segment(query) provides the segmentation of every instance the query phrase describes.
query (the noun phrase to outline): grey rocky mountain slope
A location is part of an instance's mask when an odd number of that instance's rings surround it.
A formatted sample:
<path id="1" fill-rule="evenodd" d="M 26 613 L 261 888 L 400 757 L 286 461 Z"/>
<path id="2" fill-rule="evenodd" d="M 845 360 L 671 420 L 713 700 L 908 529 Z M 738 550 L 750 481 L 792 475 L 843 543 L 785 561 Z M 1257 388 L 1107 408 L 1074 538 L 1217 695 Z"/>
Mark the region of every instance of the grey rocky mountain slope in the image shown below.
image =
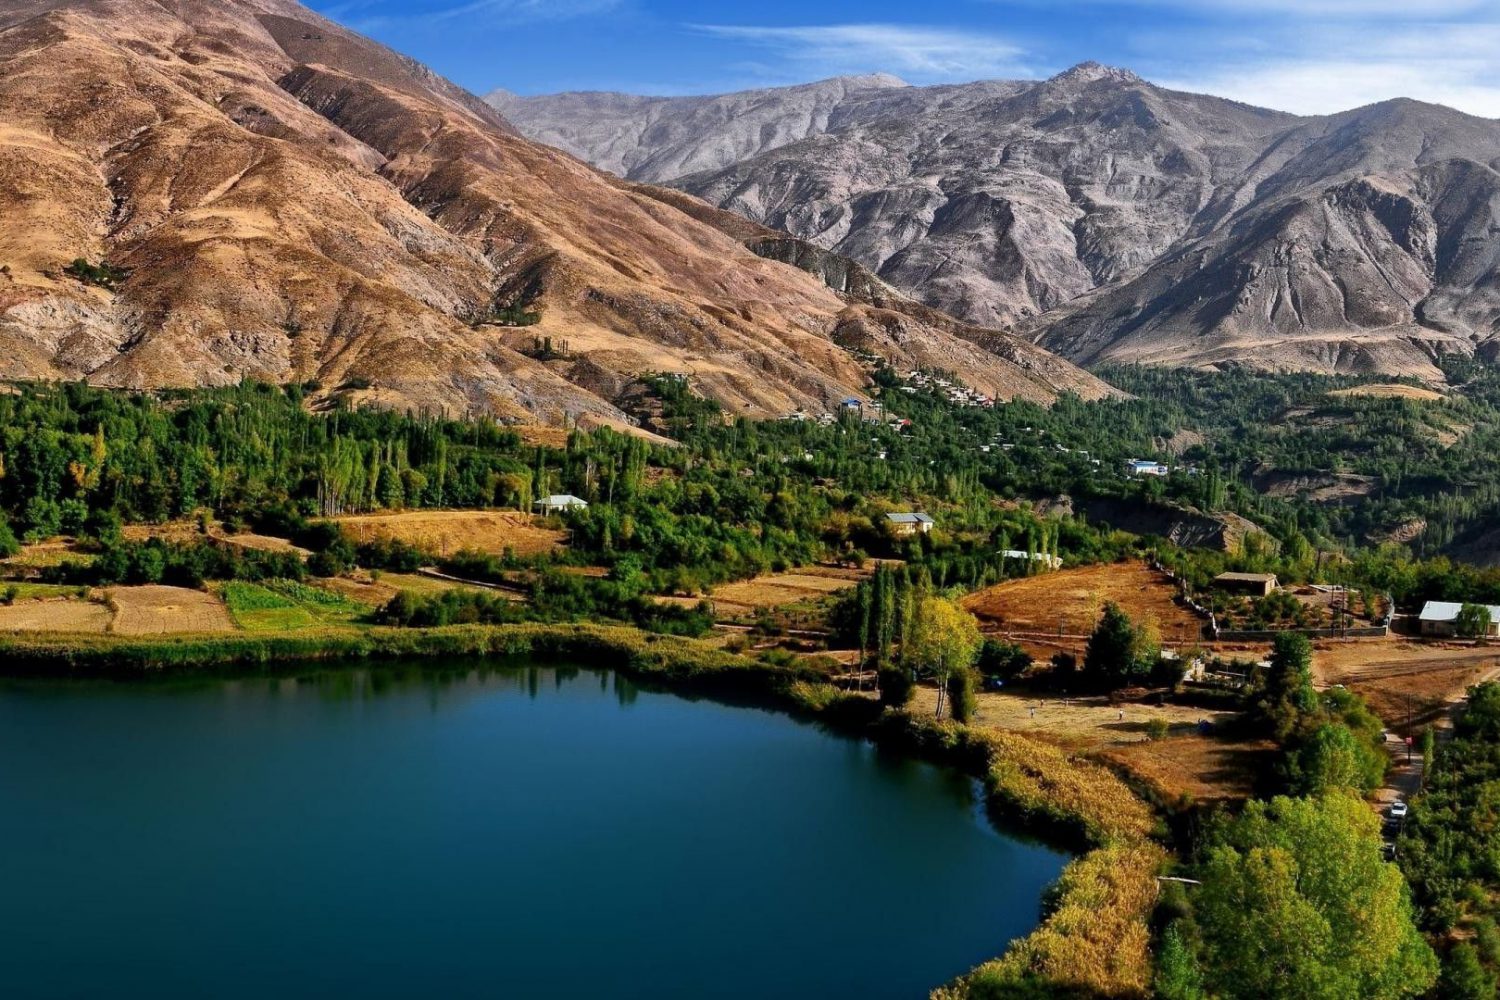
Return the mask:
<path id="1" fill-rule="evenodd" d="M 718 98 L 722 107 L 753 107 L 753 115 L 714 123 L 701 117 L 704 99 L 652 99 L 651 126 L 626 133 L 631 111 L 615 98 L 587 116 L 576 98 L 533 98 L 499 106 L 522 132 L 548 141 L 569 117 L 574 151 L 597 164 L 672 186 L 856 260 L 896 287 L 974 324 L 1012 326 L 1071 359 L 1435 375 L 1438 354 L 1500 351 L 1500 124 L 1414 101 L 1393 101 L 1332 116 L 1308 118 L 1162 89 L 1121 70 L 1086 63 L 1049 80 L 931 87 L 852 86 L 829 80 L 819 115 L 809 115 L 808 87 L 781 106 L 774 91 Z M 711 165 L 743 147 L 757 151 L 727 165 Z M 606 157 L 591 136 L 617 135 Z"/>

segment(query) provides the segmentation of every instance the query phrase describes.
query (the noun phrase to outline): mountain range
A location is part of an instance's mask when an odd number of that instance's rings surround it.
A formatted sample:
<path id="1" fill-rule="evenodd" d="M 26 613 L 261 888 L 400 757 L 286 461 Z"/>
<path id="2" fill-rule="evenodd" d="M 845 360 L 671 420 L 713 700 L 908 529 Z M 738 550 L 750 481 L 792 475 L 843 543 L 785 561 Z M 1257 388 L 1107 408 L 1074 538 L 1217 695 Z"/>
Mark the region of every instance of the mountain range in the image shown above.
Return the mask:
<path id="1" fill-rule="evenodd" d="M 1047 402 L 1063 389 L 1094 397 L 1111 391 L 1101 381 L 1024 340 L 954 319 L 907 298 L 852 263 L 673 191 L 615 177 L 518 133 L 501 113 L 431 71 L 288 0 L 0 0 L 0 379 L 80 379 L 124 388 L 224 384 L 244 378 L 317 383 L 317 397 L 431 411 L 486 412 L 515 421 L 620 423 L 621 401 L 644 373 L 677 372 L 734 413 L 761 416 L 828 408 L 868 386 L 871 353 L 898 366 L 948 368 L 980 391 Z"/>
<path id="2" fill-rule="evenodd" d="M 1009 329 L 1082 365 L 1109 362 L 1442 376 L 1436 361 L 1445 354 L 1500 355 L 1500 172 L 1500 123 L 1401 99 L 1324 117 L 1302 117 L 1158 87 L 1125 70 L 1085 63 L 1049 79 L 912 87 L 888 76 L 842 78 L 801 86 L 709 97 L 649 98 L 596 92 L 522 98 L 499 91 L 486 99 L 527 136 L 560 147 L 626 179 L 671 186 L 855 261 L 895 288 L 975 325 Z"/>

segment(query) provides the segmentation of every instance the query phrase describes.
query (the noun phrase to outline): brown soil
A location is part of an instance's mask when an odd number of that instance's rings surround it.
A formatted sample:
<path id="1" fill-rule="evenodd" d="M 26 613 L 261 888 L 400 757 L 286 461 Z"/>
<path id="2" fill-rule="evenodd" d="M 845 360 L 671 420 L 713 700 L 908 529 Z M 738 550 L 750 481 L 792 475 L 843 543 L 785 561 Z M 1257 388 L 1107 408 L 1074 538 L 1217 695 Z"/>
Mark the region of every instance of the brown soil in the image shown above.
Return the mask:
<path id="1" fill-rule="evenodd" d="M 0 606 L 0 631 L 88 633 L 104 633 L 109 626 L 111 615 L 107 607 L 97 603 L 71 599 L 67 600 L 36 600 L 19 602 L 12 606 Z"/>
<path id="2" fill-rule="evenodd" d="M 1315 680 L 1324 685 L 1342 684 L 1363 697 L 1370 708 L 1394 730 L 1405 731 L 1437 720 L 1464 695 L 1469 687 L 1500 669 L 1500 648 L 1459 644 L 1425 643 L 1394 637 L 1383 640 L 1320 645 L 1314 660 Z"/>
<path id="3" fill-rule="evenodd" d="M 117 610 L 110 631 L 122 635 L 148 635 L 178 633 L 212 633 L 233 632 L 235 628 L 226 608 L 217 597 L 200 591 L 174 587 L 148 586 L 112 588 L 105 593 Z"/>

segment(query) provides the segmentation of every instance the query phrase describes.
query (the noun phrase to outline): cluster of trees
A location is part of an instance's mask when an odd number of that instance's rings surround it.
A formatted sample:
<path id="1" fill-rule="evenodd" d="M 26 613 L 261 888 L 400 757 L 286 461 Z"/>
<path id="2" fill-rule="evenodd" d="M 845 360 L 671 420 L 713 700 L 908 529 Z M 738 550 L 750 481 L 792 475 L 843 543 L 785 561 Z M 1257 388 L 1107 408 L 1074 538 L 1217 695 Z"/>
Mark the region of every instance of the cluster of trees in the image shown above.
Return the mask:
<path id="1" fill-rule="evenodd" d="M 837 639 L 858 649 L 861 669 L 874 669 L 883 703 L 900 707 L 910 701 L 917 678 L 932 679 L 938 690 L 936 713 L 941 718 L 946 711 L 955 721 L 968 722 L 974 713 L 979 673 L 976 669 L 984 644 L 975 619 L 952 600 L 935 593 L 925 572 L 885 564 L 878 566 L 871 580 L 860 584 L 833 607 L 829 622 Z"/>
<path id="2" fill-rule="evenodd" d="M 1500 684 L 1488 682 L 1471 689 L 1465 709 L 1457 719 L 1452 738 L 1431 752 L 1422 794 L 1412 803 L 1398 845 L 1399 863 L 1413 887 L 1425 927 L 1436 941 L 1444 943 L 1442 996 L 1465 1000 L 1495 997 L 1500 962 L 1500 841 Z"/>
<path id="3" fill-rule="evenodd" d="M 1217 823 L 1203 838 L 1191 870 L 1197 884 L 1188 889 L 1178 883 L 1165 892 L 1160 914 L 1165 924 L 1159 943 L 1156 995 L 1164 1000 L 1205 1000 L 1210 997 L 1303 1000 L 1392 999 L 1423 996 L 1438 979 L 1438 960 L 1416 927 L 1410 893 L 1398 868 L 1383 861 L 1379 817 L 1358 797 L 1342 790 L 1322 795 L 1250 802 L 1240 816 Z"/>

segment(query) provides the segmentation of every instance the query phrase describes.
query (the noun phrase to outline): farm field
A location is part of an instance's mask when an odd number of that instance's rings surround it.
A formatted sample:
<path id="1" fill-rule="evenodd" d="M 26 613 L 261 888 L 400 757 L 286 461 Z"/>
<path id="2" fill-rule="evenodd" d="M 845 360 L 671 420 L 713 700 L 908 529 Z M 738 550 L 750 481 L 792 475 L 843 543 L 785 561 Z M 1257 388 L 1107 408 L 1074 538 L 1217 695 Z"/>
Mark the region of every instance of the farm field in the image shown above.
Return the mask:
<path id="1" fill-rule="evenodd" d="M 988 629 L 1004 632 L 1085 637 L 1091 633 L 1106 602 L 1114 601 L 1135 621 L 1155 619 L 1165 644 L 1194 643 L 1202 634 L 1203 622 L 1192 613 L 1174 602 L 1175 590 L 1171 580 L 1140 562 L 1131 562 L 1067 569 L 1001 583 L 966 597 L 962 603 Z"/>
<path id="2" fill-rule="evenodd" d="M 709 597 L 716 607 L 727 613 L 749 612 L 762 608 L 778 607 L 839 593 L 855 586 L 870 575 L 861 571 L 814 568 L 776 574 L 767 574 L 748 580 L 714 587 Z"/>
<path id="3" fill-rule="evenodd" d="M 501 556 L 507 549 L 522 557 L 548 553 L 564 547 L 566 532 L 537 526 L 530 515 L 512 511 L 413 511 L 398 513 L 350 516 L 333 519 L 356 542 L 396 540 L 439 555 L 451 555 L 465 549 Z"/>
<path id="4" fill-rule="evenodd" d="M 1341 684 L 1361 695 L 1391 728 L 1404 731 L 1409 718 L 1412 726 L 1420 726 L 1441 717 L 1473 685 L 1500 672 L 1500 649 L 1453 643 L 1420 643 L 1396 637 L 1380 640 L 1318 645 L 1313 661 L 1314 679 L 1322 686 Z"/>
<path id="5" fill-rule="evenodd" d="M 112 617 L 110 610 L 102 604 L 78 599 L 23 599 L 10 606 L 0 606 L 0 631 L 90 633 L 104 633 L 109 627 Z"/>
<path id="6" fill-rule="evenodd" d="M 235 626 L 225 605 L 215 596 L 201 591 L 175 587 L 149 585 L 134 587 L 115 587 L 104 591 L 117 610 L 109 631 L 122 635 L 149 635 L 179 633 L 217 633 L 235 631 Z"/>

